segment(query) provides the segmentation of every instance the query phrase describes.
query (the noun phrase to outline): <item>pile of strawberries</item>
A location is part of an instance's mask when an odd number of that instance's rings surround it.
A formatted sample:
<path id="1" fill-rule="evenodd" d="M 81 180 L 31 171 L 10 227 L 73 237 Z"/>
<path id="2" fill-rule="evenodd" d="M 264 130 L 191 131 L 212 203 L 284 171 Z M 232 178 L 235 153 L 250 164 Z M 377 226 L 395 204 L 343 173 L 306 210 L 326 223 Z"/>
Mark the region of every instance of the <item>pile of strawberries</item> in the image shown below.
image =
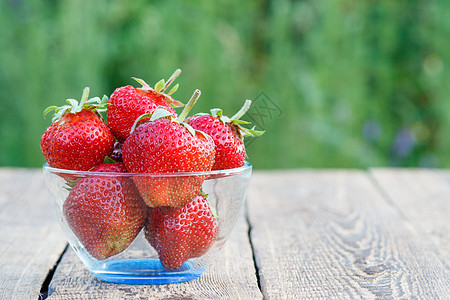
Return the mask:
<path id="1" fill-rule="evenodd" d="M 168 270 L 178 270 L 187 259 L 200 256 L 207 252 L 218 236 L 218 220 L 201 188 L 206 176 L 172 176 L 175 172 L 198 172 L 236 168 L 244 165 L 245 151 L 243 140 L 244 136 L 259 136 L 264 132 L 242 127 L 246 122 L 240 119 L 250 107 L 251 101 L 247 100 L 241 109 L 231 118 L 224 116 L 221 109 L 212 109 L 210 114 L 198 114 L 188 118 L 189 112 L 199 97 L 201 92 L 197 89 L 186 105 L 172 98 L 172 94 L 178 89 L 178 84 L 165 93 L 181 72 L 178 68 L 167 81 L 161 80 L 152 88 L 141 79 L 133 78 L 143 86 L 136 88 L 130 85 L 118 88 L 108 97 L 89 99 L 89 88 L 85 88 L 80 102 L 73 99 L 66 99 L 67 105 L 59 107 L 50 105 L 44 112 L 44 116 L 51 111 L 55 112 L 52 125 L 46 130 L 41 139 L 41 149 L 49 167 L 92 172 L 93 176 L 86 176 L 80 179 L 65 177 L 70 185 L 70 192 L 63 206 L 64 214 L 71 229 L 90 254 L 97 259 L 102 260 L 124 251 L 132 242 L 143 228 L 147 241 L 158 253 L 162 265 Z M 117 173 L 134 173 L 133 176 L 102 176 L 98 172 Z M 143 173 L 155 173 L 168 176 L 148 176 Z M 100 112 L 106 112 L 107 124 L 101 116 Z M 183 106 L 179 116 L 174 109 Z"/>

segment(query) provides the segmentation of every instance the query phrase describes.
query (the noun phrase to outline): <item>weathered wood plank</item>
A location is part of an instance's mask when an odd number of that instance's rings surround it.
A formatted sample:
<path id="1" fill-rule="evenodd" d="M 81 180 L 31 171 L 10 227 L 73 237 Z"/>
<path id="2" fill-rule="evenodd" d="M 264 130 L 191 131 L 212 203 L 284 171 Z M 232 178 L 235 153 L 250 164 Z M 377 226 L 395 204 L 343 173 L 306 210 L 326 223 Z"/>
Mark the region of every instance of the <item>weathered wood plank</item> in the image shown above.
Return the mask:
<path id="1" fill-rule="evenodd" d="M 252 243 L 264 297 L 268 299 L 307 298 L 339 299 L 352 298 L 404 298 L 441 299 L 450 297 L 450 272 L 439 258 L 430 244 L 381 194 L 366 172 L 358 171 L 309 171 L 293 172 L 264 172 L 254 174 L 248 198 L 249 215 Z"/>
<path id="2" fill-rule="evenodd" d="M 437 250 L 443 258 L 448 267 L 450 266 L 450 172 L 439 170 L 413 169 L 374 169 L 370 172 L 388 199 L 394 204 L 405 218 L 427 237 L 433 241 L 436 245 Z"/>
<path id="3" fill-rule="evenodd" d="M 67 244 L 66 240 L 58 226 L 50 201 L 41 170 L 0 169 L 0 283 L 0 299 L 38 299 L 42 285 L 48 273 L 54 266 Z"/>
<path id="4" fill-rule="evenodd" d="M 261 299 L 262 295 L 258 287 L 248 235 L 248 226 L 246 220 L 241 216 L 227 242 L 218 257 L 216 262 L 212 265 L 198 278 L 189 282 L 165 285 L 126 285 L 106 283 L 96 279 L 81 262 L 71 248 L 65 254 L 55 273 L 49 289 L 49 300 L 64 299 L 186 299 Z"/>

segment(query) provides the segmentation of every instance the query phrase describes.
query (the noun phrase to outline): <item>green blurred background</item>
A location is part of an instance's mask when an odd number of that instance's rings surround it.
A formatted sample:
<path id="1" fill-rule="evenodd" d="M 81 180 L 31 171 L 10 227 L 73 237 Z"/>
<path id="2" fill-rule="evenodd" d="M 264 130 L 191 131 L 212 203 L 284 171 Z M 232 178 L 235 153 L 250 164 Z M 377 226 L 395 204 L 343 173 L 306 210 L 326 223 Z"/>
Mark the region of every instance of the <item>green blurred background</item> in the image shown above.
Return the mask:
<path id="1" fill-rule="evenodd" d="M 0 0 L 0 166 L 40 167 L 44 161 L 39 146 L 40 138 L 52 118 L 43 119 L 42 112 L 48 105 L 62 105 L 66 98 L 80 99 L 83 87 L 90 86 L 92 96 L 110 95 L 117 87 L 133 83 L 131 76 L 140 77 L 153 84 L 163 77 L 167 79 L 178 66 L 183 72 L 177 81 L 181 85 L 174 97 L 186 103 L 196 87 L 203 93 L 193 113 L 220 107 L 229 115 L 234 114 L 247 98 L 255 101 L 246 118 L 267 132 L 262 137 L 246 141 L 250 160 L 257 168 L 336 167 L 366 168 L 376 166 L 431 167 L 450 168 L 450 67 L 450 1 L 388 0 L 373 1 L 343 0 L 180 1 L 62 0 Z"/>

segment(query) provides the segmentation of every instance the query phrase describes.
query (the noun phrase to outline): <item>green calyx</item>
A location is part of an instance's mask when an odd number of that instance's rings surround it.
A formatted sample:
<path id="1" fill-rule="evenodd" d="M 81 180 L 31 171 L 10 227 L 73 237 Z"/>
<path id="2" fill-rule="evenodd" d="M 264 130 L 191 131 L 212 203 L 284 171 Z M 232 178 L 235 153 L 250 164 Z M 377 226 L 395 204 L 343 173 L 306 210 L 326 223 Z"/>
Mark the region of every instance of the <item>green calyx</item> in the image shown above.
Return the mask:
<path id="1" fill-rule="evenodd" d="M 206 200 L 211 211 L 213 215 L 216 219 L 219 219 L 219 217 L 216 210 L 212 204 L 211 203 L 208 197 L 208 194 L 204 193 L 203 190 L 199 190 L 201 191 L 199 192 Z"/>
<path id="2" fill-rule="evenodd" d="M 201 94 L 201 90 L 196 89 L 190 99 L 183 109 L 183 110 L 177 118 L 174 117 L 171 112 L 169 112 L 164 106 L 160 106 L 154 110 L 154 112 L 150 114 L 148 113 L 143 114 L 136 119 L 129 133 L 132 134 L 135 129 L 139 123 L 144 119 L 149 119 L 150 122 L 160 119 L 165 118 L 169 119 L 173 122 L 175 122 L 183 126 L 195 137 L 195 129 L 184 121 L 192 108 L 195 104 Z"/>
<path id="3" fill-rule="evenodd" d="M 67 180 L 64 186 L 63 186 L 66 190 L 70 192 L 74 187 L 78 181 L 80 179 L 76 179 L 74 180 Z"/>
<path id="4" fill-rule="evenodd" d="M 246 100 L 244 104 L 238 112 L 230 118 L 224 115 L 222 110 L 218 108 L 212 109 L 210 111 L 212 116 L 217 118 L 225 124 L 229 124 L 235 126 L 240 136 L 241 140 L 245 137 L 249 136 L 250 137 L 257 137 L 262 135 L 266 131 L 261 131 L 255 130 L 255 126 L 250 129 L 242 126 L 243 125 L 247 125 L 251 122 L 240 120 L 240 119 L 249 109 L 252 103 L 252 100 Z"/>
<path id="5" fill-rule="evenodd" d="M 117 162 L 117 161 L 112 158 L 108 156 L 107 155 L 104 159 L 103 164 L 113 164 Z"/>
<path id="6" fill-rule="evenodd" d="M 145 81 L 139 78 L 131 77 L 140 84 L 143 86 L 138 89 L 145 91 L 148 91 L 156 93 L 164 97 L 165 101 L 173 108 L 180 107 L 184 106 L 184 104 L 172 98 L 171 95 L 177 91 L 179 87 L 179 84 L 177 84 L 170 89 L 168 93 L 164 93 L 181 73 L 181 69 L 177 69 L 166 82 L 163 78 L 155 84 L 154 88 L 150 87 Z"/>
<path id="7" fill-rule="evenodd" d="M 69 113 L 73 113 L 75 114 L 85 109 L 91 110 L 98 113 L 106 111 L 108 103 L 108 98 L 105 94 L 102 98 L 96 97 L 88 99 L 90 89 L 87 86 L 83 91 L 83 93 L 80 102 L 74 99 L 65 99 L 68 104 L 60 107 L 56 106 L 50 106 L 45 109 L 43 113 L 45 119 L 46 115 L 52 111 L 56 112 L 55 113 L 52 118 L 52 122 L 55 122 L 60 119 L 64 114 Z"/>

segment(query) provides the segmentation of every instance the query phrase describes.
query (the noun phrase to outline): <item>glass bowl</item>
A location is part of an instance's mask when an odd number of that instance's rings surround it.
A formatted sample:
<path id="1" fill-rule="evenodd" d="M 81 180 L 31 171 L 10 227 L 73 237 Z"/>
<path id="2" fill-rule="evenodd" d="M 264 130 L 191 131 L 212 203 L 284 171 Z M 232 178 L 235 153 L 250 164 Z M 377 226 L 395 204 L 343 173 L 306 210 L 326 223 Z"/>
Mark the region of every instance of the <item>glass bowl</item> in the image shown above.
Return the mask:
<path id="1" fill-rule="evenodd" d="M 46 163 L 43 167 L 45 179 L 60 226 L 74 251 L 96 278 L 107 282 L 133 284 L 164 284 L 188 281 L 199 277 L 213 261 L 225 242 L 237 220 L 245 200 L 252 169 L 251 163 L 246 162 L 244 166 L 233 169 L 205 172 L 158 174 L 114 173 L 64 170 L 50 167 Z M 155 197 L 167 191 L 173 199 L 178 191 L 195 190 L 196 186 L 201 187 L 201 193 L 195 192 L 195 197 L 206 198 L 211 213 L 192 213 L 192 204 L 178 204 L 174 207 L 154 205 L 149 199 L 149 191 L 158 191 Z M 174 215 L 186 217 L 190 211 L 190 218 L 184 218 L 181 223 L 192 229 L 191 235 L 182 239 L 179 234 L 170 235 L 178 229 L 170 216 L 175 210 L 180 213 Z M 186 249 L 199 247 L 203 248 L 194 250 L 186 256 Z M 200 240 L 194 247 L 187 243 L 196 239 Z M 205 214 L 213 221 L 204 225 Z M 210 235 L 204 235 L 205 225 Z M 196 225 L 204 231 L 195 230 Z"/>

